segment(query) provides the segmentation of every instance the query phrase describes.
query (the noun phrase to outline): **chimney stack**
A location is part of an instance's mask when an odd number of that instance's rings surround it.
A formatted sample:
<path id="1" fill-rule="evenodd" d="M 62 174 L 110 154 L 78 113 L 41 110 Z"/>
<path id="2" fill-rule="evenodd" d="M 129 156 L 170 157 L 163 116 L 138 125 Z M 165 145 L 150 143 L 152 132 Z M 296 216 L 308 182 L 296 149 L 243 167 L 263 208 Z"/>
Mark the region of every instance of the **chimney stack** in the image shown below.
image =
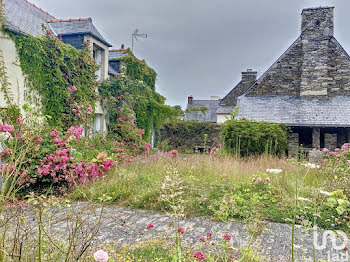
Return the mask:
<path id="1" fill-rule="evenodd" d="M 244 72 L 242 72 L 242 83 L 245 84 L 251 84 L 257 80 L 257 71 L 253 71 L 252 69 L 248 69 Z"/>
<path id="2" fill-rule="evenodd" d="M 193 102 L 193 96 L 191 95 L 192 96 L 188 96 L 188 104 L 192 104 Z"/>
<path id="3" fill-rule="evenodd" d="M 121 50 L 124 50 L 125 48 L 124 44 L 121 44 Z"/>
<path id="4" fill-rule="evenodd" d="M 302 14 L 302 20 L 301 29 L 302 39 L 307 40 L 319 40 L 326 39 L 333 36 L 334 30 L 334 7 L 320 7 L 318 8 L 311 8 L 303 9 Z"/>

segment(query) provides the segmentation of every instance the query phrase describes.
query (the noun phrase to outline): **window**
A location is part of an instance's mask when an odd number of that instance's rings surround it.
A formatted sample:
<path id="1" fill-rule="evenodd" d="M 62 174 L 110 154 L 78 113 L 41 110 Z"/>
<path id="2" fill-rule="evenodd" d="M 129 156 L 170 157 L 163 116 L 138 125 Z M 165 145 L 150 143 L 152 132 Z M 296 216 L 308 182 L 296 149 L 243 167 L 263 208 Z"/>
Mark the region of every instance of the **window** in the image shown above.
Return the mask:
<path id="1" fill-rule="evenodd" d="M 102 124 L 103 116 L 102 114 L 95 114 L 94 128 L 94 132 L 102 132 L 103 126 Z"/>
<path id="2" fill-rule="evenodd" d="M 98 48 L 94 45 L 93 52 L 93 57 L 95 60 L 96 64 L 100 66 L 97 72 L 96 71 L 97 79 L 100 81 L 102 77 L 102 54 L 103 50 Z"/>

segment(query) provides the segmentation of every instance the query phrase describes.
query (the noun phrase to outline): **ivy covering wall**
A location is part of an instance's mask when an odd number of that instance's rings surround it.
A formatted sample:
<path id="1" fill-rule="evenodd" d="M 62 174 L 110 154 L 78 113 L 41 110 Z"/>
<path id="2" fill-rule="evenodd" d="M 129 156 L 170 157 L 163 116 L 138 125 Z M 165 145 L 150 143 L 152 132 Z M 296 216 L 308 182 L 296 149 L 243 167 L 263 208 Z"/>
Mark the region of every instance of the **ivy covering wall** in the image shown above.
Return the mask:
<path id="1" fill-rule="evenodd" d="M 93 112 L 98 98 L 97 91 L 97 84 L 95 72 L 98 68 L 88 48 L 81 50 L 76 49 L 70 45 L 65 44 L 54 37 L 48 36 L 42 36 L 38 37 L 17 35 L 9 32 L 10 37 L 14 40 L 17 50 L 20 63 L 22 70 L 26 76 L 26 84 L 29 91 L 26 95 L 26 99 L 32 104 L 35 104 L 40 107 L 43 114 L 49 116 L 48 120 L 50 125 L 65 128 L 77 123 L 74 111 L 75 107 L 77 107 L 84 112 L 88 109 Z M 70 90 L 73 85 L 77 89 Z"/>
<path id="2" fill-rule="evenodd" d="M 135 125 L 140 129 L 143 129 L 145 132 L 143 136 L 148 141 L 151 136 L 152 130 L 159 130 L 164 121 L 177 115 L 178 113 L 175 109 L 165 104 L 165 98 L 155 91 L 156 77 L 156 73 L 152 68 L 148 67 L 145 61 L 137 59 L 128 49 L 127 54 L 117 59 L 120 59 L 122 73 L 115 77 L 112 77 L 110 80 L 103 82 L 99 89 L 99 92 L 103 100 L 103 104 L 108 110 L 108 128 L 110 133 L 118 132 L 119 120 L 122 115 L 124 115 L 126 110 L 129 111 L 129 116 L 133 117 Z"/>

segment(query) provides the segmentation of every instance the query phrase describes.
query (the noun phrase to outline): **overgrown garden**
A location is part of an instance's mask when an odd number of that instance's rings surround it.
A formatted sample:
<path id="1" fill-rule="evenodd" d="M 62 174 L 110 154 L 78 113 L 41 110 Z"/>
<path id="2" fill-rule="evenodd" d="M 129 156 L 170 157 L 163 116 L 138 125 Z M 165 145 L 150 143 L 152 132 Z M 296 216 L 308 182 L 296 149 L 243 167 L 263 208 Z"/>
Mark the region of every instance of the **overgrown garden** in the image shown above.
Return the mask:
<path id="1" fill-rule="evenodd" d="M 283 125 L 243 120 L 229 120 L 223 126 L 180 120 L 179 110 L 165 105 L 165 98 L 155 91 L 156 72 L 129 52 L 119 60 L 122 65 L 122 73 L 98 85 L 95 74 L 97 68 L 87 48 L 77 50 L 48 35 L 42 37 L 20 36 L 9 33 L 16 44 L 20 64 L 27 77 L 29 103 L 22 108 L 17 108 L 6 86 L 1 86 L 9 107 L 1 112 L 3 121 L 0 125 L 1 158 L 0 225 L 0 261 L 241 261 L 265 261 L 251 245 L 237 252 L 231 244 L 231 236 L 227 232 L 214 241 L 210 231 L 198 240 L 199 244 L 188 248 L 182 242 L 182 236 L 188 232 L 179 223 L 183 217 L 205 216 L 214 221 L 245 221 L 252 239 L 264 229 L 264 221 L 302 225 L 305 229 L 312 230 L 315 224 L 324 229 L 336 229 L 349 233 L 350 223 L 349 181 L 350 169 L 350 156 L 348 143 L 332 151 L 324 149 L 324 161 L 320 163 L 309 163 L 304 159 L 286 159 L 288 128 Z M 173 218 L 173 238 L 169 242 L 155 240 L 135 246 L 124 247 L 108 245 L 105 251 L 96 251 L 96 238 L 106 205 L 119 205 L 131 208 L 164 212 Z M 108 135 L 89 133 L 96 103 L 100 99 L 108 112 Z M 62 233 L 52 228 L 51 223 L 59 215 L 65 226 Z M 210 149 L 202 154 L 188 154 L 196 145 Z M 152 134 L 158 137 L 158 148 L 151 148 Z M 86 203 L 83 209 L 77 209 L 77 200 Z M 145 229 L 150 230 L 157 225 L 145 222 Z M 208 246 L 219 246 L 215 252 L 208 252 Z M 178 149 L 186 152 L 180 155 Z M 1 70 L 6 75 L 6 67 Z"/>

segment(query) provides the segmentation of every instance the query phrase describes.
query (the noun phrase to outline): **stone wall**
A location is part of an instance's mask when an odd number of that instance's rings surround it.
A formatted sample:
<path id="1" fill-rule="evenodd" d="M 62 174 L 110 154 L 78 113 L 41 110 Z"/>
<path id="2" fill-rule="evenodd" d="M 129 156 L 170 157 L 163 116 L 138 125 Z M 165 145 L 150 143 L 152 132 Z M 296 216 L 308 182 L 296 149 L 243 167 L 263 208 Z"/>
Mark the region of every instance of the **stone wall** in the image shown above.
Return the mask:
<path id="1" fill-rule="evenodd" d="M 298 156 L 299 144 L 299 133 L 289 133 L 288 136 L 288 156 L 290 157 L 294 157 Z"/>
<path id="2" fill-rule="evenodd" d="M 336 133 L 330 134 L 331 133 L 326 133 L 324 134 L 325 148 L 328 148 L 330 150 L 334 150 L 337 146 L 337 135 Z"/>

